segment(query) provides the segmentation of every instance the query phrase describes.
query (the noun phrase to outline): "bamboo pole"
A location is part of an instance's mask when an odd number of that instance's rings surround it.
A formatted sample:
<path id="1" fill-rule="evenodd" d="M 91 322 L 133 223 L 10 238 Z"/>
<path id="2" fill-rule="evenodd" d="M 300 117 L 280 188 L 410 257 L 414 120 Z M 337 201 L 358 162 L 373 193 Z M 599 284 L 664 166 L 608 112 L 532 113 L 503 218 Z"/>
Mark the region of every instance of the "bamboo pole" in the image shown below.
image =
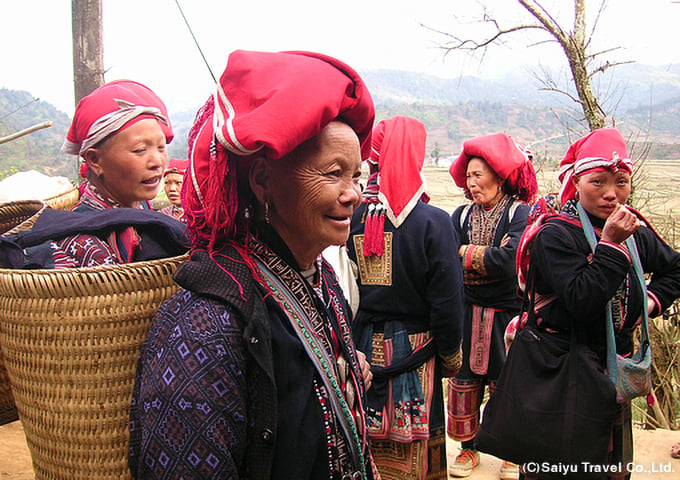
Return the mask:
<path id="1" fill-rule="evenodd" d="M 9 142 L 38 130 L 50 127 L 53 125 L 53 121 L 47 121 L 40 124 L 37 124 L 20 131 L 16 132 L 13 134 L 4 137 L 0 137 L 0 144 L 3 144 Z"/>

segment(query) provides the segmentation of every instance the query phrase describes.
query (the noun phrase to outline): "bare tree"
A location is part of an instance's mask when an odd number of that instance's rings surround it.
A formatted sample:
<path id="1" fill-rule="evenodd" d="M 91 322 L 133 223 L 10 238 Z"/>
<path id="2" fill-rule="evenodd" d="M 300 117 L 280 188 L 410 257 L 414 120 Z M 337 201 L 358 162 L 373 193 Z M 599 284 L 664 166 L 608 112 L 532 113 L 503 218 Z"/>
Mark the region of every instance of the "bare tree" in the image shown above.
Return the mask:
<path id="1" fill-rule="evenodd" d="M 104 83 L 103 50 L 102 5 L 102 0 L 72 0 L 72 33 L 74 80 L 75 104 L 77 105 L 79 101 Z"/>
<path id="2" fill-rule="evenodd" d="M 605 126 L 607 114 L 603 109 L 593 91 L 591 77 L 603 73 L 610 68 L 625 62 L 598 61 L 600 57 L 612 51 L 608 50 L 597 52 L 591 52 L 591 39 L 600 18 L 606 7 L 606 0 L 600 0 L 598 11 L 589 31 L 586 19 L 586 0 L 573 0 L 574 9 L 573 24 L 570 30 L 561 25 L 549 11 L 539 2 L 532 0 L 517 0 L 518 6 L 522 7 L 533 17 L 531 23 L 505 26 L 484 6 L 481 21 L 492 27 L 492 33 L 480 39 L 463 38 L 451 33 L 430 29 L 449 38 L 441 47 L 448 53 L 454 51 L 485 52 L 488 47 L 500 43 L 504 37 L 523 31 L 533 31 L 546 36 L 547 40 L 557 42 L 565 54 L 575 86 L 575 95 L 562 88 L 547 75 L 542 79 L 546 90 L 552 90 L 566 95 L 580 106 L 586 121 L 591 131 Z"/>

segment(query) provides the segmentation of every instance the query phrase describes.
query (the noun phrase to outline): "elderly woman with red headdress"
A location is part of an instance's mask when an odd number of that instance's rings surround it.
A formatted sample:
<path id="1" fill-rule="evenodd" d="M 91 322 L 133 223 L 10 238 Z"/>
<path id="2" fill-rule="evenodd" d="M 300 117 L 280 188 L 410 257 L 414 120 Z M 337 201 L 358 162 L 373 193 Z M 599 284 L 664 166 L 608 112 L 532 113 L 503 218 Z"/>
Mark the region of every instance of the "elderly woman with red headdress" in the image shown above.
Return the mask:
<path id="1" fill-rule="evenodd" d="M 164 214 L 168 215 L 180 221 L 185 222 L 184 211 L 182 207 L 181 192 L 184 175 L 188 161 L 187 160 L 171 158 L 168 163 L 168 166 L 164 174 L 164 190 L 168 199 L 172 203 L 158 211 Z"/>
<path id="2" fill-rule="evenodd" d="M 666 244 L 640 214 L 627 205 L 632 186 L 631 179 L 633 164 L 629 157 L 624 139 L 615 128 L 596 130 L 572 144 L 560 165 L 561 189 L 558 198 L 558 213 L 542 212 L 538 203 L 538 215 L 523 237 L 518 255 L 520 274 L 535 293 L 535 315 L 539 332 L 569 348 L 571 328 L 575 329 L 579 343 L 585 343 L 599 356 L 604 370 L 607 356 L 606 323 L 608 303 L 611 299 L 616 353 L 628 357 L 633 349 L 633 330 L 639 323 L 645 308 L 650 317 L 659 315 L 680 296 L 680 254 Z M 616 414 L 611 438 L 603 438 L 600 458 L 609 458 L 610 465 L 600 466 L 601 478 L 630 478 L 626 466 L 632 465 L 633 451 L 630 402 L 623 402 L 612 406 Z M 636 274 L 636 257 L 627 243 L 631 237 L 634 241 L 642 271 L 650 276 L 645 293 Z M 584 231 L 585 221 L 591 225 L 597 241 L 593 251 Z M 589 430 L 573 434 L 575 438 L 593 435 Z M 535 478 L 549 478 L 551 475 L 539 475 Z"/>
<path id="3" fill-rule="evenodd" d="M 467 477 L 479 463 L 479 454 L 474 448 L 473 441 L 479 425 L 480 409 L 486 384 L 491 394 L 506 359 L 504 333 L 509 321 L 520 310 L 521 300 L 518 294 L 515 267 L 516 250 L 527 221 L 529 207 L 526 202 L 532 201 L 538 189 L 535 173 L 529 156 L 523 147 L 506 134 L 500 133 L 464 141 L 462 154 L 451 164 L 450 172 L 456 184 L 463 189 L 471 203 L 457 208 L 451 216 L 461 244 L 458 250 L 464 273 L 466 310 L 463 326 L 463 364 L 457 375 L 449 380 L 447 434 L 461 444 L 461 451 L 448 471 L 455 477 Z M 516 465 L 504 461 L 500 474 L 503 479 L 517 478 L 518 470 Z"/>
<path id="4" fill-rule="evenodd" d="M 81 100 L 76 107 L 73 120 L 62 149 L 66 153 L 78 155 L 82 160 L 80 172 L 86 181 L 80 185 L 80 200 L 73 210 L 77 212 L 93 212 L 117 208 L 150 209 L 149 201 L 155 197 L 160 189 L 167 159 L 167 144 L 173 140 L 173 133 L 165 105 L 151 89 L 137 82 L 129 80 L 116 80 L 103 85 Z M 81 234 L 71 235 L 54 243 L 55 267 L 78 267 L 131 262 L 142 247 L 138 232 L 132 226 L 111 231 L 104 240 L 95 235 Z"/>
<path id="5" fill-rule="evenodd" d="M 174 277 L 181 289 L 159 309 L 141 352 L 131 411 L 130 469 L 135 478 L 277 479 L 378 479 L 370 454 L 364 414 L 364 391 L 371 379 L 370 368 L 355 351 L 349 326 L 349 308 L 333 270 L 320 254 L 327 246 L 343 244 L 349 236 L 351 216 L 360 199 L 361 159 L 368 156 L 374 113 L 373 102 L 361 78 L 351 67 L 333 58 L 311 52 L 264 52 L 238 51 L 231 53 L 215 93 L 199 112 L 189 136 L 189 162 L 183 190 L 184 209 L 193 246 L 190 260 L 180 266 Z"/>
<path id="6" fill-rule="evenodd" d="M 367 393 L 367 412 L 372 453 L 382 478 L 398 480 L 446 479 L 446 442 L 442 376 L 454 374 L 460 366 L 461 325 L 464 308 L 462 269 L 455 254 L 456 236 L 448 215 L 445 211 L 428 204 L 422 169 L 425 157 L 426 133 L 424 125 L 416 119 L 398 116 L 380 122 L 373 133 L 373 145 L 369 161 L 371 172 L 361 205 L 353 216 L 349 247 L 350 257 L 358 264 L 360 303 L 353 329 L 358 349 L 366 354 L 372 365 L 373 385 Z"/>

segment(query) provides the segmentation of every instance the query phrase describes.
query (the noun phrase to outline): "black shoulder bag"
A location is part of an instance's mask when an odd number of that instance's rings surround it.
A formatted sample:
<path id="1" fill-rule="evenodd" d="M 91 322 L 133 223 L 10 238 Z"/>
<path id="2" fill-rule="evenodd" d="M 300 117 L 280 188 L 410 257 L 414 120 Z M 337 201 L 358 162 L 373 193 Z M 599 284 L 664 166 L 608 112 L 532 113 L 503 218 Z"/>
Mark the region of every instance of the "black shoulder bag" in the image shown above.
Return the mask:
<path id="1" fill-rule="evenodd" d="M 518 331 L 509 351 L 495 390 L 484 408 L 483 419 L 475 439 L 475 449 L 521 465 L 538 465 L 550 472 L 552 468 L 570 468 L 562 478 L 574 478 L 585 479 L 589 477 L 587 465 L 608 465 L 608 453 L 613 422 L 617 407 L 616 391 L 597 356 L 588 346 L 578 342 L 573 320 L 569 342 L 557 342 L 556 336 L 538 330 L 535 311 L 534 273 L 530 271 L 529 280 L 524 297 L 523 308 L 527 308 L 528 316 L 526 326 Z"/>

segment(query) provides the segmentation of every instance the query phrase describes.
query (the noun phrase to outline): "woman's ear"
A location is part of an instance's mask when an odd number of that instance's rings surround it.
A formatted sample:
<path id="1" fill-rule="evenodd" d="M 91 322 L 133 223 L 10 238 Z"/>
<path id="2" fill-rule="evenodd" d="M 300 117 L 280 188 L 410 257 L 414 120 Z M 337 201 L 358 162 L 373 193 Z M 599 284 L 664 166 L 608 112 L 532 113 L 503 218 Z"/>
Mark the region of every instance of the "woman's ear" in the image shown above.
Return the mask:
<path id="1" fill-rule="evenodd" d="M 83 158 L 88 166 L 89 170 L 99 178 L 103 173 L 103 171 L 100 160 L 100 153 L 98 149 L 94 148 L 90 148 L 84 152 Z"/>
<path id="2" fill-rule="evenodd" d="M 262 156 L 255 158 L 249 172 L 249 181 L 250 187 L 258 201 L 262 206 L 269 197 L 270 189 L 270 169 L 266 158 Z"/>

